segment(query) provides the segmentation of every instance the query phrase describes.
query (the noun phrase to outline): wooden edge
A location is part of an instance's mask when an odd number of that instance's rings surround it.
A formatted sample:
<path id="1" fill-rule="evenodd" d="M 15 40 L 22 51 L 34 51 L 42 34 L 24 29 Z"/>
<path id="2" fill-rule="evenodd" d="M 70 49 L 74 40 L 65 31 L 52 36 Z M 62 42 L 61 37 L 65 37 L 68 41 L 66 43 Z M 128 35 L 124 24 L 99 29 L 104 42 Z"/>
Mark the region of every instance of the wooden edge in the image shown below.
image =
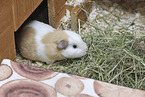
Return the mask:
<path id="1" fill-rule="evenodd" d="M 64 6 L 62 10 L 56 15 L 55 19 L 55 21 L 56 19 L 55 24 L 56 29 L 59 25 L 60 23 L 60 21 L 65 14 L 66 12 L 66 6 Z"/>
<path id="2" fill-rule="evenodd" d="M 47 0 L 48 2 L 48 11 L 49 25 L 50 25 L 54 27 L 55 27 L 55 21 L 56 23 L 55 18 L 55 10 L 54 1 L 52 0 Z"/>
<path id="3" fill-rule="evenodd" d="M 84 3 L 80 5 L 75 7 L 75 8 L 72 9 L 71 14 L 71 29 L 75 31 L 77 31 L 78 27 L 78 19 L 83 20 L 81 21 L 86 21 L 87 19 L 87 13 L 88 15 L 91 11 L 92 3 L 88 1 L 90 0 L 85 0 L 85 2 Z M 89 13 L 84 12 L 86 11 Z M 83 10 L 84 9 L 86 10 Z"/>
<path id="4" fill-rule="evenodd" d="M 66 8 L 65 2 L 61 7 L 61 11 L 60 9 L 58 10 L 56 9 L 55 2 L 58 2 L 54 0 L 48 0 L 48 9 L 49 21 L 49 25 L 50 25 L 56 28 L 59 26 L 60 21 L 65 14 L 66 10 L 67 6 Z"/>
<path id="5" fill-rule="evenodd" d="M 71 12 L 72 11 L 74 7 L 69 5 L 66 5 L 66 9 L 70 11 Z"/>
<path id="6" fill-rule="evenodd" d="M 78 20 L 77 22 L 78 18 L 75 13 L 71 12 L 71 30 L 76 31 L 77 31 L 78 27 Z"/>
<path id="7" fill-rule="evenodd" d="M 18 29 L 24 22 L 33 12 L 42 2 L 44 0 L 39 0 L 35 1 L 35 5 L 33 1 L 32 6 L 32 8 L 28 9 L 31 11 L 26 10 L 28 11 L 27 14 L 27 15 L 22 16 L 22 17 L 19 21 L 17 17 L 18 13 L 17 15 L 18 11 L 19 10 L 15 10 L 17 9 L 16 5 L 17 7 L 16 2 L 16 0 L 13 0 L 12 5 L 13 18 L 14 22 L 13 21 L 14 25 L 14 31 L 17 31 Z M 22 0 L 22 2 L 23 2 L 23 1 Z"/>

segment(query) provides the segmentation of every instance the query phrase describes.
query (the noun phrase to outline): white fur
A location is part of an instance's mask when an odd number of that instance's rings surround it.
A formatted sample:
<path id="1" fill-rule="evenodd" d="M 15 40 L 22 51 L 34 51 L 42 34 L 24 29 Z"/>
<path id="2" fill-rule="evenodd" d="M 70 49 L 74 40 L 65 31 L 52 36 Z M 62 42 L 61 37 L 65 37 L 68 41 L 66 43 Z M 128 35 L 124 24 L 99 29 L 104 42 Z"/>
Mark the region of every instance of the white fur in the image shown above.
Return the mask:
<path id="1" fill-rule="evenodd" d="M 66 30 L 63 31 L 70 37 L 68 37 L 69 43 L 68 47 L 64 50 L 62 51 L 62 55 L 67 58 L 76 58 L 81 57 L 85 55 L 87 50 L 87 46 L 85 42 L 84 43 L 80 35 L 72 31 Z M 73 48 L 73 46 L 74 44 L 78 46 L 78 48 Z"/>
<path id="2" fill-rule="evenodd" d="M 35 20 L 33 21 L 30 23 L 28 23 L 30 24 L 25 27 L 33 27 L 31 28 L 35 29 L 36 35 L 35 36 L 35 40 L 38 46 L 37 47 L 36 49 L 37 53 L 36 51 L 37 56 L 41 61 L 45 61 L 45 63 L 47 59 L 47 63 L 55 61 L 56 60 L 52 60 L 48 59 L 48 57 L 46 55 L 44 51 L 46 51 L 44 49 L 45 45 L 40 41 L 43 39 L 44 35 L 45 35 L 50 32 L 53 32 L 55 29 L 54 28 L 47 24 L 45 24 L 41 22 Z"/>
<path id="3" fill-rule="evenodd" d="M 52 27 L 48 25 L 41 22 L 34 20 L 36 21 L 33 21 L 26 26 L 27 27 L 33 27 L 31 28 L 35 29 L 36 34 L 35 37 L 34 37 L 37 44 L 36 52 L 37 50 L 36 54 L 39 60 L 42 61 L 49 63 L 53 62 L 56 60 L 52 60 L 47 57 L 45 53 L 45 46 L 41 41 L 45 35 L 49 33 L 50 32 L 52 32 L 57 29 L 55 29 Z M 87 46 L 85 42 L 84 43 L 80 35 L 72 31 L 67 30 L 63 30 L 68 36 L 68 41 L 69 43 L 67 47 L 63 50 L 62 50 L 61 54 L 66 58 L 76 58 L 81 57 L 85 55 L 87 50 Z M 76 46 L 77 44 L 77 48 L 73 48 L 74 43 Z"/>

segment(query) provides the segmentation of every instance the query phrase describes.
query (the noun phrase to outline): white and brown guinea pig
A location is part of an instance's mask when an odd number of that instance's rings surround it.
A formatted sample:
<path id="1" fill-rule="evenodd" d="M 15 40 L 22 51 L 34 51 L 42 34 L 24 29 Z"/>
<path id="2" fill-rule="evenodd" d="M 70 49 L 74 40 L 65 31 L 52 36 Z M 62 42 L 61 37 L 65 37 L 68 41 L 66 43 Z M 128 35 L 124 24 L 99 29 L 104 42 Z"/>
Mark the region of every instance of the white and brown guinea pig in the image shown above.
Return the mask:
<path id="1" fill-rule="evenodd" d="M 80 35 L 72 31 L 66 30 L 57 30 L 50 26 L 50 25 L 34 20 L 27 24 L 20 33 L 19 37 L 18 35 L 17 44 L 19 49 L 22 56 L 28 59 L 45 62 L 47 63 L 51 63 L 57 60 L 61 60 L 67 58 L 77 58 L 81 57 L 85 55 L 87 50 L 87 46 L 85 42 L 84 43 Z"/>

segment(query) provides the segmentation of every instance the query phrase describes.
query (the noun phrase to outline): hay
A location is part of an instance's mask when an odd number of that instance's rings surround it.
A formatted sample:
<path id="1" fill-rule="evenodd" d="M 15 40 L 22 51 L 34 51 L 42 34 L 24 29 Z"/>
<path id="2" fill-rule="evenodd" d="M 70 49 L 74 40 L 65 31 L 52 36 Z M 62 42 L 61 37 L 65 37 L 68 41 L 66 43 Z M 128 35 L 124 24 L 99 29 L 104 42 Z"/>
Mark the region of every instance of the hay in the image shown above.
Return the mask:
<path id="1" fill-rule="evenodd" d="M 145 25 L 143 21 L 144 20 L 144 16 L 143 16 L 139 13 L 129 13 L 128 11 L 124 11 L 119 5 L 114 3 L 112 6 L 105 6 L 100 4 L 103 4 L 99 2 L 94 4 L 92 12 L 88 15 L 88 21 L 85 22 L 80 20 L 79 19 L 78 24 L 80 24 L 80 22 L 84 22 L 84 25 L 79 25 L 78 33 L 82 36 L 83 40 L 87 43 L 88 47 L 89 47 L 87 55 L 79 59 L 71 59 L 65 60 L 58 62 L 53 63 L 55 64 L 48 64 L 42 63 L 39 65 L 40 63 L 35 63 L 35 61 L 32 65 L 34 66 L 46 68 L 59 72 L 60 72 L 77 75 L 94 79 L 119 85 L 120 85 L 132 88 L 145 90 Z M 70 29 L 70 13 L 68 10 L 67 13 L 62 20 L 59 28 L 66 29 Z M 18 61 L 22 60 L 23 59 L 18 59 Z"/>

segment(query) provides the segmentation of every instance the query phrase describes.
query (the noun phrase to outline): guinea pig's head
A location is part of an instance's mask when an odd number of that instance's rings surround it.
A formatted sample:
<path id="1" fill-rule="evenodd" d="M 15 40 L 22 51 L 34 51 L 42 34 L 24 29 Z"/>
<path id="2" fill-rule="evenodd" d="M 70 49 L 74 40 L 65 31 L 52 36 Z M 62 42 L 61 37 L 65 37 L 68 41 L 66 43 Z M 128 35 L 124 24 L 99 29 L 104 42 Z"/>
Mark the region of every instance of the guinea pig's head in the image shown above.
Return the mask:
<path id="1" fill-rule="evenodd" d="M 50 59 L 57 60 L 61 60 L 67 58 L 78 58 L 84 56 L 86 53 L 88 48 L 87 47 L 86 43 L 84 42 L 83 41 L 80 35 L 72 31 L 66 30 L 54 30 L 54 32 L 51 32 L 44 36 L 42 40 L 41 40 L 42 42 L 45 46 L 45 52 L 46 56 Z M 48 61 L 47 59 L 46 61 Z"/>
<path id="2" fill-rule="evenodd" d="M 65 42 L 65 40 L 62 41 L 62 45 L 63 44 L 66 46 L 65 49 L 62 50 L 61 53 L 65 58 L 78 58 L 83 56 L 87 54 L 86 53 L 88 49 L 87 45 L 86 44 L 82 39 L 80 35 L 72 31 L 66 30 L 63 31 L 68 35 L 68 40 L 67 41 L 69 42 Z M 59 46 L 58 47 L 59 49 Z"/>

